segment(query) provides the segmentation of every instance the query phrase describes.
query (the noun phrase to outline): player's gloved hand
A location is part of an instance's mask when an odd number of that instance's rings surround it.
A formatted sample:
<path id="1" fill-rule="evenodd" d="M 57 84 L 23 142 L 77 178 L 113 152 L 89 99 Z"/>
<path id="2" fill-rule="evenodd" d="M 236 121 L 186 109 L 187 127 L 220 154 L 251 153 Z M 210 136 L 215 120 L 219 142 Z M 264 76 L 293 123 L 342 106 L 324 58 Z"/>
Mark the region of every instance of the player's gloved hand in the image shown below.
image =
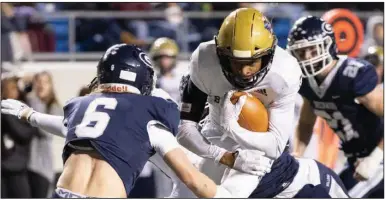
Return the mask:
<path id="1" fill-rule="evenodd" d="M 357 161 L 354 176 L 355 179 L 359 181 L 364 181 L 374 176 L 381 163 L 383 160 L 383 150 L 378 147 L 376 147 L 370 155 L 362 159 Z"/>
<path id="2" fill-rule="evenodd" d="M 234 92 L 236 92 L 235 90 L 231 90 L 226 94 L 224 99 L 222 103 L 222 108 L 220 118 L 220 123 L 222 127 L 223 128 L 227 131 L 232 131 L 232 127 L 237 126 L 239 126 L 237 120 L 238 122 L 240 111 L 241 113 L 242 108 L 246 101 L 247 97 L 246 95 L 241 96 L 235 104 L 234 105 L 231 101 L 231 97 L 232 97 Z"/>
<path id="3" fill-rule="evenodd" d="M 273 160 L 272 160 L 265 156 L 265 153 L 261 151 L 257 150 L 252 150 L 238 149 L 237 152 L 238 152 L 234 163 L 233 169 L 246 173 L 259 176 L 263 176 L 267 173 L 270 173 Z"/>
<path id="4" fill-rule="evenodd" d="M 25 104 L 17 100 L 11 99 L 1 100 L 1 113 L 9 115 L 12 115 L 24 120 L 28 121 L 29 118 L 35 111 L 31 108 Z"/>

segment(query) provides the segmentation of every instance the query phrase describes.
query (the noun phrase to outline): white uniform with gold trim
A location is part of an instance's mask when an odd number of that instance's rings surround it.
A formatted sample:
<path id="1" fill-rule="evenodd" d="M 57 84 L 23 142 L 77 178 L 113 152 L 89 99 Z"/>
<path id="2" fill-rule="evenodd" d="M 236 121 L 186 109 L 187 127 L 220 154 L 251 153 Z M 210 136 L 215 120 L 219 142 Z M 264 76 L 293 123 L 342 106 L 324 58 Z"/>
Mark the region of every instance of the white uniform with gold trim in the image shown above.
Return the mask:
<path id="1" fill-rule="evenodd" d="M 237 148 L 254 149 L 264 151 L 268 157 L 277 158 L 281 155 L 285 148 L 289 138 L 294 130 L 294 125 L 293 121 L 294 115 L 295 98 L 301 83 L 301 71 L 295 58 L 280 47 L 276 47 L 276 49 L 270 69 L 262 81 L 255 87 L 247 91 L 260 99 L 267 108 L 269 113 L 269 131 L 265 133 L 243 133 L 242 139 L 233 137 L 234 135 L 221 139 L 224 135 L 220 125 L 220 121 L 221 105 L 225 94 L 231 90 L 235 89 L 229 82 L 224 75 L 216 53 L 216 46 L 213 40 L 212 41 L 201 43 L 192 55 L 190 63 L 190 79 L 196 87 L 204 93 L 208 95 L 209 111 L 208 119 L 201 132 L 211 143 L 221 147 L 229 151 L 233 151 Z M 210 159 L 205 159 L 199 164 L 200 170 L 229 190 L 233 196 L 243 198 L 248 197 L 257 186 L 261 178 L 236 171 L 215 163 Z M 190 110 L 192 105 L 188 103 L 183 102 L 181 106 L 182 112 Z M 241 187 L 234 186 L 244 180 L 248 184 Z"/>
<path id="2" fill-rule="evenodd" d="M 252 142 L 258 142 L 255 146 L 260 150 L 267 151 L 268 156 L 277 158 L 284 149 L 290 135 L 294 129 L 293 119 L 294 113 L 295 98 L 301 82 L 301 71 L 295 58 L 280 47 L 276 47 L 275 53 L 271 67 L 264 79 L 255 87 L 247 91 L 261 100 L 268 110 L 270 119 L 269 126 L 269 133 L 258 135 L 259 141 L 249 141 Z M 208 42 L 201 43 L 192 56 L 190 66 L 190 76 L 192 81 L 200 90 L 208 95 L 209 109 L 210 109 L 209 120 L 211 122 L 206 124 L 204 130 L 211 129 L 210 127 L 217 127 L 220 123 L 220 118 L 221 102 L 225 94 L 234 88 L 228 81 L 223 74 L 216 52 L 216 46 L 213 40 Z M 248 147 L 252 144 L 242 144 L 232 143 L 232 139 L 228 138 L 223 143 L 218 140 L 223 134 L 213 131 L 204 131 L 204 135 L 212 142 L 222 146 L 226 143 L 227 145 L 223 147 L 231 151 L 234 146 L 240 145 Z M 262 144 L 266 142 L 272 142 L 268 145 Z M 265 141 L 260 139 L 267 139 Z"/>
<path id="3" fill-rule="evenodd" d="M 212 159 L 199 159 L 191 154 L 187 156 L 195 158 L 193 162 L 207 175 L 230 192 L 233 197 L 244 198 L 248 197 L 255 198 L 270 198 L 274 197 L 291 198 L 301 192 L 303 188 L 313 191 L 312 187 L 318 185 L 332 197 L 348 197 L 341 187 L 339 178 L 330 170 L 311 159 L 296 159 L 290 155 L 286 147 L 290 136 L 295 130 L 294 116 L 296 97 L 301 84 L 301 70 L 296 59 L 280 47 L 276 47 L 270 70 L 258 85 L 247 91 L 261 100 L 269 112 L 269 132 L 260 133 L 238 128 L 233 134 L 225 133 L 220 124 L 221 106 L 225 94 L 234 88 L 228 81 L 222 71 L 216 52 L 216 46 L 213 40 L 200 44 L 193 54 L 190 63 L 190 81 L 202 92 L 208 95 L 209 113 L 201 131 L 202 135 L 212 143 L 229 151 L 233 151 L 237 148 L 262 150 L 267 156 L 276 159 L 272 166 L 272 171 L 261 178 L 237 171 L 215 163 Z M 193 104 L 184 102 L 181 106 L 182 112 L 191 112 Z"/>

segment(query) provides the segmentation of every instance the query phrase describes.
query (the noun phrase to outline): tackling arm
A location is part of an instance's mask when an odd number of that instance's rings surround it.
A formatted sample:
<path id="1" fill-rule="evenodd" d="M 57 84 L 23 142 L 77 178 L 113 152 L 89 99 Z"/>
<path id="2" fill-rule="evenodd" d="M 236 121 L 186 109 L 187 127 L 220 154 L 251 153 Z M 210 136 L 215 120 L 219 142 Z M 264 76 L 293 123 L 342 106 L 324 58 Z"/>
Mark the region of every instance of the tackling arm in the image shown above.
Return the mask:
<path id="1" fill-rule="evenodd" d="M 226 190 L 220 186 L 218 186 L 209 178 L 205 175 L 201 173 L 194 167 L 185 154 L 174 137 L 164 126 L 159 124 L 152 126 L 148 129 L 150 141 L 155 150 L 163 157 L 163 159 L 167 164 L 174 172 L 172 174 L 170 170 L 164 170 L 165 166 L 158 160 L 153 160 L 168 176 L 172 178 L 173 182 L 175 182 L 176 176 L 196 195 L 201 198 L 228 197 L 228 198 L 233 196 Z"/>
<path id="2" fill-rule="evenodd" d="M 65 138 L 67 133 L 66 129 L 63 123 L 64 118 L 61 116 L 50 115 L 37 112 L 33 112 L 30 117 L 28 121 L 32 126 L 40 128 L 44 130 L 57 136 Z"/>
<path id="3" fill-rule="evenodd" d="M 30 123 L 32 126 L 40 128 L 48 132 L 61 137 L 66 137 L 66 133 L 65 129 L 66 129 L 63 123 L 63 117 L 61 116 L 50 115 L 37 112 L 25 104 L 19 101 L 13 99 L 1 100 L 1 112 L 4 114 L 12 115 L 17 117 Z"/>

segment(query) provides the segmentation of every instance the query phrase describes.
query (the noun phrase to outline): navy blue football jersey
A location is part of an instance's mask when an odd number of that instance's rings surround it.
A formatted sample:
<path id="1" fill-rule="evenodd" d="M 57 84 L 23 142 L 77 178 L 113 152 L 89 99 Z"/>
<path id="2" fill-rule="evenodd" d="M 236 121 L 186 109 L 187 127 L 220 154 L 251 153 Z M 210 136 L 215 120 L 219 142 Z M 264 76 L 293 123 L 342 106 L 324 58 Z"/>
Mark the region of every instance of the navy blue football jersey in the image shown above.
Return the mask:
<path id="1" fill-rule="evenodd" d="M 156 97 L 139 95 L 127 93 L 97 93 L 92 95 L 72 99 L 65 105 L 64 110 L 65 123 L 68 130 L 63 156 L 64 163 L 73 149 L 74 144 L 80 141 L 87 141 L 116 171 L 122 180 L 128 196 L 145 164 L 148 160 L 155 152 L 151 145 L 146 126 L 155 121 L 161 122 L 166 127 L 176 136 L 180 115 L 177 105 L 173 102 Z"/>
<path id="2" fill-rule="evenodd" d="M 364 106 L 358 103 L 355 98 L 365 95 L 373 90 L 377 85 L 377 75 L 374 66 L 365 61 L 354 58 L 349 58 L 345 56 L 340 56 L 337 64 L 327 76 L 321 84 L 318 84 L 314 78 L 304 79 L 301 87 L 299 93 L 308 100 L 313 108 L 316 115 L 325 119 L 329 125 L 341 139 L 341 147 L 352 164 L 357 157 L 364 157 L 369 155 L 383 137 L 383 119 L 375 115 Z"/>

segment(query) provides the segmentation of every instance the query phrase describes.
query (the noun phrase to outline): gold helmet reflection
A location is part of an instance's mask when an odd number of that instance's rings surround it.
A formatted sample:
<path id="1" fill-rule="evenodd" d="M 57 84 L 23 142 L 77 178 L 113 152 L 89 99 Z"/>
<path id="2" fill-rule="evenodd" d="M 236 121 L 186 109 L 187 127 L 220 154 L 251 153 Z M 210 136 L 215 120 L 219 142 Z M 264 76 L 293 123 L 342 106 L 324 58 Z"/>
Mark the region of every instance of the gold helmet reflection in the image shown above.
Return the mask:
<path id="1" fill-rule="evenodd" d="M 254 8 L 240 8 L 229 14 L 224 20 L 221 26 L 218 34 L 215 38 L 217 50 L 217 54 L 220 60 L 221 66 L 226 77 L 231 84 L 240 89 L 247 89 L 255 86 L 264 78 L 270 67 L 273 57 L 276 45 L 276 37 L 273 32 L 271 24 L 263 14 Z M 262 66 L 260 71 L 255 74 L 252 81 L 248 80 L 247 82 L 231 72 L 230 61 L 253 62 L 258 59 L 262 59 Z"/>

